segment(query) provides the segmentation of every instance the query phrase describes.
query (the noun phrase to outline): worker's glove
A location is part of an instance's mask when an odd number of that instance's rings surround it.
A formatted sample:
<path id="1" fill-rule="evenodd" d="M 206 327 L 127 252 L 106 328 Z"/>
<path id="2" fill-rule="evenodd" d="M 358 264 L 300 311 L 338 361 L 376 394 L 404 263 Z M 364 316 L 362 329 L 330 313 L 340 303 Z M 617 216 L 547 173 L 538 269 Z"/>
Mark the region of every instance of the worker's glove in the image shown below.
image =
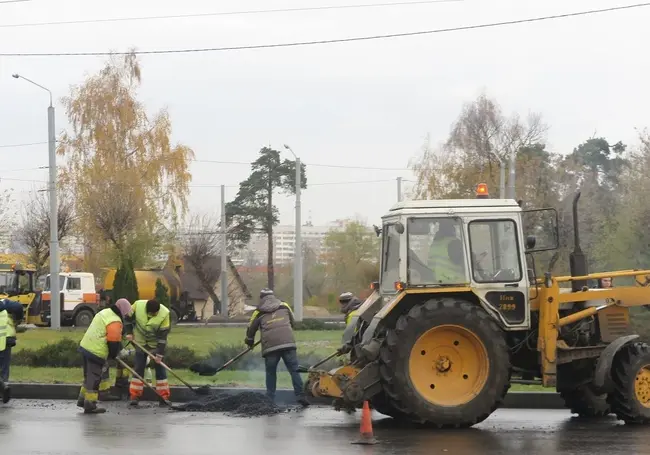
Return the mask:
<path id="1" fill-rule="evenodd" d="M 117 358 L 118 359 L 122 360 L 127 358 L 129 356 L 134 353 L 134 350 L 132 349 L 123 349 L 118 353 Z"/>
<path id="2" fill-rule="evenodd" d="M 352 346 L 349 344 L 344 344 L 336 351 L 341 355 L 349 353 L 352 349 Z"/>
<path id="3" fill-rule="evenodd" d="M 247 338 L 245 339 L 245 343 L 249 348 L 253 348 L 254 344 L 254 340 Z"/>

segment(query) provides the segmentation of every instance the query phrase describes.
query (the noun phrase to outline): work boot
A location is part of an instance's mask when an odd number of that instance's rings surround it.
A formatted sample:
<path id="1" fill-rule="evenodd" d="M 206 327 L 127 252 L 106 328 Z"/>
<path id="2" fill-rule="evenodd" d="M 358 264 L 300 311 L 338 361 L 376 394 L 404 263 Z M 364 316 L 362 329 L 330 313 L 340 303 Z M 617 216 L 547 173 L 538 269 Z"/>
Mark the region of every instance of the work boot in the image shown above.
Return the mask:
<path id="1" fill-rule="evenodd" d="M 2 393 L 2 400 L 3 404 L 5 404 L 9 402 L 11 398 L 11 390 L 10 386 L 5 384 Z"/>
<path id="2" fill-rule="evenodd" d="M 108 401 L 121 401 L 122 398 L 120 394 L 114 393 L 113 392 L 113 391 L 109 389 L 110 390 L 100 391 L 99 394 L 99 401 L 107 402 Z"/>
<path id="3" fill-rule="evenodd" d="M 310 405 L 310 403 L 309 403 L 304 395 L 301 395 L 297 397 L 297 403 L 304 407 L 309 407 Z"/>
<path id="4" fill-rule="evenodd" d="M 81 394 L 80 394 L 77 400 L 77 407 L 83 408 L 84 406 L 85 398 L 83 393 Z"/>
<path id="5" fill-rule="evenodd" d="M 98 414 L 105 413 L 107 409 L 98 407 L 96 402 L 85 400 L 84 403 L 84 413 L 87 414 Z"/>
<path id="6" fill-rule="evenodd" d="M 127 377 L 124 377 L 116 379 L 115 384 L 115 388 L 118 389 L 128 389 L 129 387 L 129 380 Z"/>

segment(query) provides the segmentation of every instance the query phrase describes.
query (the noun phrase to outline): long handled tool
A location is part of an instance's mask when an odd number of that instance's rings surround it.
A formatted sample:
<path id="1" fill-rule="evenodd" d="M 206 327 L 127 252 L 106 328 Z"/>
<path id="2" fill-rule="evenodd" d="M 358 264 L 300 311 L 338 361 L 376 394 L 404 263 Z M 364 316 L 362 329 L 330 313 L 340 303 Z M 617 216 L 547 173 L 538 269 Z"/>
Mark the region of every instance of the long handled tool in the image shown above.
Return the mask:
<path id="1" fill-rule="evenodd" d="M 148 382 L 133 369 L 127 364 L 119 358 L 115 360 L 124 368 L 132 374 L 136 378 L 143 382 L 143 384 L 154 392 L 158 398 L 160 402 L 166 405 L 171 408 L 172 407 L 172 403 L 166 399 L 161 396 Z"/>
<path id="2" fill-rule="evenodd" d="M 161 361 L 160 364 L 164 368 L 193 392 L 199 395 L 209 395 L 211 392 L 209 386 L 205 385 L 198 388 L 194 388 L 171 369 L 171 368 Z M 132 342 L 135 346 L 143 351 L 147 355 L 153 359 L 156 357 L 143 346 L 134 340 Z"/>
<path id="3" fill-rule="evenodd" d="M 309 367 L 301 366 L 298 367 L 298 372 L 303 373 L 308 373 L 313 371 L 319 366 L 325 363 L 333 358 L 341 355 L 342 353 L 338 350 L 333 353 L 332 354 L 313 365 Z"/>
<path id="4" fill-rule="evenodd" d="M 245 355 L 254 349 L 262 341 L 258 341 L 225 363 L 225 364 L 218 368 L 213 367 L 209 365 L 201 364 L 194 365 L 190 368 L 192 371 L 197 373 L 201 376 L 212 376 L 225 369 L 231 365 Z"/>

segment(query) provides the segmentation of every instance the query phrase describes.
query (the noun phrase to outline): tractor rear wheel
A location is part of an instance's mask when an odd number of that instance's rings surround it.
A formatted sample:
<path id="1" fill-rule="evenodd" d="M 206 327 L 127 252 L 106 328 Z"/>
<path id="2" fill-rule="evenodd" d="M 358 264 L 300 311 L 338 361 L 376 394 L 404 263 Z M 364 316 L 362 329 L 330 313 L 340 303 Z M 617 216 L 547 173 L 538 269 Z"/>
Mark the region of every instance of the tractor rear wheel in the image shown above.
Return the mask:
<path id="1" fill-rule="evenodd" d="M 510 386 L 511 366 L 509 352 L 503 332 L 482 308 L 465 300 L 444 297 L 432 299 L 421 305 L 414 306 L 407 314 L 400 316 L 394 328 L 388 330 L 380 352 L 380 371 L 384 391 L 390 403 L 389 410 L 407 416 L 415 422 L 430 424 L 440 428 L 472 426 L 484 420 L 500 405 Z"/>
<path id="2" fill-rule="evenodd" d="M 607 401 L 607 394 L 598 395 L 593 390 L 590 384 L 583 384 L 573 389 L 565 390 L 561 390 L 560 394 L 564 401 L 565 405 L 572 413 L 577 414 L 583 418 L 597 418 L 607 416 L 610 412 L 610 407 Z"/>
<path id="3" fill-rule="evenodd" d="M 611 377 L 614 389 L 608 394 L 608 401 L 614 414 L 627 424 L 645 424 L 650 423 L 650 346 L 642 342 L 635 342 L 622 347 L 614 357 L 611 372 Z"/>

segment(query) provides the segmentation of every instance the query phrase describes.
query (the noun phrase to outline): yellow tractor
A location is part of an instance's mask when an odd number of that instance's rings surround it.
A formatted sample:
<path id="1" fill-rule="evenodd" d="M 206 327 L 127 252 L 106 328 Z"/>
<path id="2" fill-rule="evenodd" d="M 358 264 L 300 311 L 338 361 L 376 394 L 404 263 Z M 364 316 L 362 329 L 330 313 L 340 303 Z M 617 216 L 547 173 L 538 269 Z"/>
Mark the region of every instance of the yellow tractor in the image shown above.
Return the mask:
<path id="1" fill-rule="evenodd" d="M 48 325 L 44 322 L 42 315 L 43 309 L 41 291 L 35 290 L 35 269 L 28 266 L 24 266 L 19 263 L 11 264 L 0 264 L 0 299 L 8 298 L 20 302 L 24 308 L 25 318 L 23 322 L 40 326 Z"/>
<path id="2" fill-rule="evenodd" d="M 479 184 L 476 199 L 407 201 L 396 204 L 382 219 L 383 227 L 375 229 L 382 238 L 379 282 L 373 284 L 373 293 L 361 306 L 348 364 L 328 371 L 311 369 L 305 388 L 309 395 L 333 398 L 337 409 L 355 409 L 368 400 L 375 409 L 388 416 L 442 428 L 470 427 L 484 420 L 499 407 L 512 383 L 538 384 L 558 390 L 570 410 L 587 418 L 613 414 L 627 423 L 650 423 L 650 346 L 640 341 L 630 326 L 630 307 L 650 305 L 650 269 L 588 274 L 586 258 L 580 249 L 577 218 L 578 192 L 573 202 L 575 247 L 570 256 L 571 276 L 553 276 L 550 271 L 538 271 L 534 262 L 539 253 L 549 255 L 559 247 L 558 216 L 554 209 L 523 210 L 519 201 L 489 198 L 486 185 Z M 592 284 L 604 278 L 629 279 L 631 286 L 600 287 Z"/>

